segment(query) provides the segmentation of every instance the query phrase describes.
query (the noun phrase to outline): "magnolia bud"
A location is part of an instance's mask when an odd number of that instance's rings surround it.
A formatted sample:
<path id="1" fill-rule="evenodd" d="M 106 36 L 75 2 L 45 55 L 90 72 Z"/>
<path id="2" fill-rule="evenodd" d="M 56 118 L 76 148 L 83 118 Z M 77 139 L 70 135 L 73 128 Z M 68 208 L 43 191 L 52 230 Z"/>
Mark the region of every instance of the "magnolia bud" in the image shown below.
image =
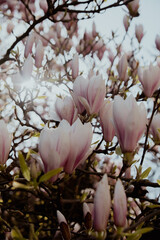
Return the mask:
<path id="1" fill-rule="evenodd" d="M 126 14 L 123 18 L 123 22 L 126 32 L 128 31 L 129 25 L 129 16 L 127 15 Z"/>
<path id="2" fill-rule="evenodd" d="M 155 40 L 156 47 L 160 52 L 160 35 L 157 34 Z"/>
<path id="3" fill-rule="evenodd" d="M 140 43 L 144 35 L 143 29 L 143 25 L 141 24 L 137 25 L 135 27 L 135 34 L 138 41 Z"/>
<path id="4" fill-rule="evenodd" d="M 124 227 L 126 223 L 127 207 L 127 201 L 126 196 L 122 183 L 120 179 L 118 179 L 115 186 L 114 195 L 114 203 L 113 207 L 114 215 L 114 221 L 116 226 L 119 227 Z"/>
<path id="5" fill-rule="evenodd" d="M 79 58 L 77 53 L 76 53 L 73 58 L 71 62 L 72 77 L 74 79 L 78 76 L 79 70 Z"/>
<path id="6" fill-rule="evenodd" d="M 57 216 L 61 231 L 61 233 L 63 237 L 64 240 L 69 240 L 71 239 L 71 235 L 69 227 L 65 218 L 63 214 L 59 211 L 57 211 Z"/>
<path id="7" fill-rule="evenodd" d="M 35 59 L 35 66 L 38 68 L 42 67 L 42 62 L 44 55 L 44 50 L 41 40 L 39 40 L 36 48 Z"/>

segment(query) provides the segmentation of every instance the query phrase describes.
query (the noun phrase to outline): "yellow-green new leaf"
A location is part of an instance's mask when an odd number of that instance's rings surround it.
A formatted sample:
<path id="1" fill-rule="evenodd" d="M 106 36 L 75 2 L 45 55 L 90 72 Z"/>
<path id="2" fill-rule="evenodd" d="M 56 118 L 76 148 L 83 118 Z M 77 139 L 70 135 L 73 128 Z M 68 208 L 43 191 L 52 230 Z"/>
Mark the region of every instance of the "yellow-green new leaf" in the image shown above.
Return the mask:
<path id="1" fill-rule="evenodd" d="M 40 183 L 48 180 L 54 176 L 60 173 L 63 169 L 64 168 L 57 168 L 59 169 L 55 169 L 48 172 L 42 176 L 40 177 L 39 182 Z"/>
<path id="2" fill-rule="evenodd" d="M 17 240 L 25 240 L 25 237 L 24 239 L 20 231 L 17 227 L 14 227 L 11 231 L 11 235 L 12 239 Z"/>
<path id="3" fill-rule="evenodd" d="M 157 179 L 157 182 L 160 186 L 160 179 Z"/>
<path id="4" fill-rule="evenodd" d="M 22 173 L 24 177 L 27 181 L 30 181 L 30 171 L 27 165 L 23 155 L 21 151 L 19 151 L 18 156 L 20 164 L 20 168 Z"/>
<path id="5" fill-rule="evenodd" d="M 149 167 L 141 174 L 140 178 L 142 179 L 147 178 L 151 170 L 151 167 Z"/>

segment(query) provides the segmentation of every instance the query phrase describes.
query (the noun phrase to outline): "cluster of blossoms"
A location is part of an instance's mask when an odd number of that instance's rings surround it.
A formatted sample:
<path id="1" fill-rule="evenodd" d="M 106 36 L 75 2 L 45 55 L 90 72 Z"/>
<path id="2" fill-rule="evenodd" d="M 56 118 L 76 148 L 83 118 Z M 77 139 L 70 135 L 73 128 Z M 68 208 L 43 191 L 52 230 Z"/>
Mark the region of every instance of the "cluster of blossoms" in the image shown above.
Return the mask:
<path id="1" fill-rule="evenodd" d="M 0 126 L 0 193 L 3 239 L 36 239 L 66 239 L 100 239 L 139 239 L 144 232 L 151 231 L 152 216 L 157 220 L 152 211 L 155 207 L 159 215 L 159 202 L 147 196 L 146 186 L 159 188 L 159 184 L 145 179 L 149 173 L 150 167 L 143 172 L 142 167 L 145 153 L 150 152 L 159 160 L 160 130 L 159 96 L 160 92 L 160 62 L 157 58 L 154 64 L 143 67 L 137 58 L 135 49 L 129 52 L 124 52 L 123 45 L 126 37 L 130 38 L 131 48 L 134 39 L 129 36 L 128 32 L 133 19 L 139 15 L 140 0 L 129 1 L 124 0 L 119 4 L 126 5 L 128 12 L 124 17 L 123 22 L 125 30 L 125 36 L 120 45 L 116 41 L 116 36 L 113 31 L 107 45 L 99 34 L 94 23 L 90 32 L 84 29 L 84 34 L 80 35 L 78 22 L 80 17 L 85 18 L 87 13 L 89 18 L 97 11 L 103 11 L 107 1 L 81 1 L 72 0 L 68 1 L 37 0 L 19 1 L 1 0 L 0 7 L 6 18 L 9 13 L 9 21 L 6 26 L 6 33 L 17 37 L 0 62 L 2 64 L 0 76 L 3 80 L 0 90 L 1 99 L 0 104 L 1 115 Z M 144 35 L 144 30 L 141 24 L 136 24 L 134 33 L 135 43 L 140 51 Z M 22 21 L 26 22 L 28 27 L 20 36 L 16 36 L 15 26 Z M 86 75 L 79 63 L 92 58 L 92 62 Z M 66 95 L 61 95 L 55 91 L 55 85 L 64 87 Z M 160 54 L 160 35 L 155 37 L 155 48 Z M 24 53 L 13 48 L 21 42 Z M 97 67 L 99 63 L 103 64 L 104 60 L 105 71 Z M 33 90 L 29 85 L 30 79 L 34 82 Z M 141 161 L 135 159 L 142 154 L 139 150 L 143 151 Z M 136 174 L 132 177 L 132 171 L 135 166 Z M 115 44 L 115 50 L 109 47 Z M 14 15 L 15 22 L 10 21 Z"/>

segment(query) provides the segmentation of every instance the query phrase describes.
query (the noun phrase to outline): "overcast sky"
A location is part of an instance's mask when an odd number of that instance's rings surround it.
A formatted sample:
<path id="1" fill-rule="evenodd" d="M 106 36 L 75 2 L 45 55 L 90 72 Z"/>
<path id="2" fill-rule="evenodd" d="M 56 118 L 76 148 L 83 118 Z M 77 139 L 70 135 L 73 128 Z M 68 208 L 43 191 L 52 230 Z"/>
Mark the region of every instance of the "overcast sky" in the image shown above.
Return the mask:
<path id="1" fill-rule="evenodd" d="M 156 34 L 160 34 L 160 0 L 140 0 L 140 6 L 139 13 L 140 11 L 140 16 L 136 18 L 135 17 L 133 23 L 132 21 L 132 26 L 129 32 L 130 36 L 134 32 L 134 28 L 136 24 L 143 24 L 144 28 L 145 36 L 143 40 L 142 39 L 142 44 L 144 48 L 144 53 L 145 57 L 149 62 L 150 60 L 150 53 L 156 53 L 158 52 L 154 49 L 155 47 L 155 42 L 154 44 Z M 116 30 L 120 37 L 123 37 L 125 31 L 122 23 L 123 21 L 123 16 L 125 15 L 125 11 L 127 11 L 127 9 L 125 6 L 121 8 L 116 8 L 108 9 L 106 12 L 102 14 L 98 14 L 95 19 L 95 22 L 98 30 L 100 31 L 101 35 L 107 38 L 111 36 L 111 32 L 112 30 Z M 90 28 L 90 25 L 92 21 L 91 19 L 85 26 L 85 27 Z M 113 1 L 109 0 L 108 0 L 108 4 Z"/>

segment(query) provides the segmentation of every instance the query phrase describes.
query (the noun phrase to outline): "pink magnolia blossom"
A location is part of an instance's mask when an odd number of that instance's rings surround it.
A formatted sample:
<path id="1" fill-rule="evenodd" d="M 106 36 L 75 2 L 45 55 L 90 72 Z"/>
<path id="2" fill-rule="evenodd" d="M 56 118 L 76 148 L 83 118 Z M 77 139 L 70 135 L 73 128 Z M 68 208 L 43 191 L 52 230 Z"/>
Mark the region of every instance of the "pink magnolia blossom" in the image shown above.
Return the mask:
<path id="1" fill-rule="evenodd" d="M 142 135 L 145 129 L 147 120 L 146 111 L 145 107 L 143 103 L 141 103 L 138 105 L 134 97 L 131 95 L 124 100 L 118 95 L 114 97 L 113 110 L 113 120 L 116 134 L 118 138 L 121 148 L 123 152 L 130 152 L 134 151 L 136 147 L 138 142 Z"/>
<path id="2" fill-rule="evenodd" d="M 11 136 L 8 131 L 7 128 L 7 127 L 4 121 L 2 120 L 0 120 L 0 164 L 5 164 L 8 159 L 8 157 L 11 145 Z"/>
<path id="3" fill-rule="evenodd" d="M 153 138 L 153 140 L 157 143 L 159 143 L 160 141 L 160 130 L 159 132 L 160 128 L 160 113 L 159 113 L 155 115 L 154 116 L 151 123 L 150 128 L 150 133 L 152 134 Z"/>
<path id="4" fill-rule="evenodd" d="M 63 124 L 64 119 L 59 125 L 58 127 L 54 129 L 50 129 L 46 127 L 42 130 L 40 134 L 39 147 L 39 152 L 43 162 L 44 166 L 44 171 L 47 172 L 53 169 L 56 169 L 60 167 L 63 167 L 66 162 L 67 161 L 70 149 L 69 133 L 67 128 L 65 124 Z M 56 180 L 58 176 L 57 176 L 52 179 L 52 182 Z"/>
<path id="5" fill-rule="evenodd" d="M 142 24 L 138 24 L 140 25 L 136 25 L 135 28 L 135 34 L 138 41 L 140 43 L 144 35 L 143 26 Z"/>
<path id="6" fill-rule="evenodd" d="M 56 129 L 49 129 L 46 127 L 43 129 L 40 135 L 39 150 L 44 166 L 45 172 L 61 167 L 63 167 L 66 173 L 72 173 L 77 166 L 81 163 L 83 163 L 91 152 L 91 147 L 90 149 L 92 138 L 92 127 L 90 123 L 87 123 L 83 125 L 79 119 L 77 119 L 72 126 L 65 120 L 62 120 L 59 125 Z M 56 180 L 57 176 L 52 181 Z"/>
<path id="7" fill-rule="evenodd" d="M 160 35 L 157 34 L 155 40 L 156 47 L 160 52 Z"/>
<path id="8" fill-rule="evenodd" d="M 57 98 L 55 104 L 56 119 L 54 118 L 55 120 L 59 120 L 57 121 L 64 119 L 68 121 L 71 125 L 74 123 L 78 116 L 78 113 L 76 108 L 75 106 L 72 98 L 68 96 L 67 95 L 64 99 L 60 98 Z"/>
<path id="9" fill-rule="evenodd" d="M 77 77 L 73 85 L 73 91 L 72 96 L 79 113 L 81 113 L 85 110 L 86 110 L 88 114 L 93 114 L 98 113 L 104 101 L 105 96 L 106 92 L 105 82 L 102 78 L 101 75 L 97 75 L 99 76 L 94 76 L 90 78 L 86 79 L 82 76 Z"/>
<path id="10" fill-rule="evenodd" d="M 113 102 L 110 102 L 112 101 L 106 99 L 104 102 L 104 103 L 101 108 L 100 111 L 99 116 L 100 114 L 100 122 L 102 129 L 104 138 L 106 142 L 108 142 L 112 141 L 113 138 L 115 134 L 115 132 L 113 124 Z"/>
<path id="11" fill-rule="evenodd" d="M 94 220 L 93 225 L 94 223 L 94 229 L 99 232 L 101 231 L 105 231 L 107 226 L 108 219 L 110 212 L 111 203 L 110 190 L 109 188 L 107 175 L 105 174 L 102 179 L 98 184 L 95 194 L 94 199 Z"/>
<path id="12" fill-rule="evenodd" d="M 117 69 L 118 71 L 119 77 L 121 81 L 126 81 L 128 77 L 127 70 L 128 65 L 127 56 L 125 53 L 120 59 L 118 65 Z"/>
<path id="13" fill-rule="evenodd" d="M 71 173 L 73 172 L 76 167 L 80 164 L 84 163 L 84 162 L 92 151 L 91 147 L 92 135 L 93 137 L 92 127 L 90 123 L 87 123 L 83 125 L 79 119 L 79 117 L 73 124 L 71 127 L 67 121 L 66 124 L 66 128 L 68 124 L 69 133 L 70 149 L 70 150 L 68 158 L 64 167 L 65 172 L 70 174 Z"/>
<path id="14" fill-rule="evenodd" d="M 39 40 L 37 46 L 36 46 L 35 61 L 35 66 L 38 68 L 42 67 L 42 63 L 44 55 L 44 50 L 41 40 Z"/>
<path id="15" fill-rule="evenodd" d="M 138 76 L 140 81 L 143 86 L 143 90 L 145 95 L 148 97 L 152 97 L 153 93 L 159 88 L 160 84 L 160 68 L 158 66 L 154 66 L 151 64 L 150 63 L 149 67 L 144 69 L 140 68 L 138 70 Z"/>
<path id="16" fill-rule="evenodd" d="M 118 179 L 115 186 L 114 195 L 114 203 L 113 207 L 114 215 L 114 222 L 117 227 L 125 227 L 126 222 L 127 208 L 127 200 L 126 195 L 124 189 L 124 188 L 120 179 Z"/>
<path id="17" fill-rule="evenodd" d="M 79 70 L 79 58 L 77 53 L 76 53 L 73 58 L 71 62 L 71 66 L 72 74 L 73 79 L 74 79 L 78 76 Z"/>

